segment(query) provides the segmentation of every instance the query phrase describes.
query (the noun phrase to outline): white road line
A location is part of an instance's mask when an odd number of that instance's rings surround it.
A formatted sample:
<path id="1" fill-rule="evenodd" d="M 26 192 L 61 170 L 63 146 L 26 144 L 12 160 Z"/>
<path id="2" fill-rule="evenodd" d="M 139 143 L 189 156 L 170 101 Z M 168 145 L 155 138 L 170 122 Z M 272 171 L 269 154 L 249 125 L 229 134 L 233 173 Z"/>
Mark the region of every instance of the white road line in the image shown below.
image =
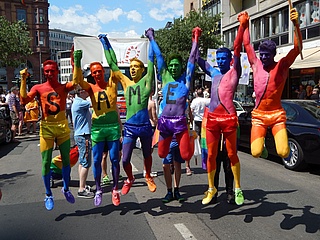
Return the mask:
<path id="1" fill-rule="evenodd" d="M 139 172 L 139 171 L 131 162 L 132 166 L 132 172 Z"/>
<path id="2" fill-rule="evenodd" d="M 184 239 L 189 239 L 196 240 L 196 238 L 194 236 L 184 224 L 180 223 L 178 224 L 174 224 L 174 225 L 176 228 L 180 233 Z"/>

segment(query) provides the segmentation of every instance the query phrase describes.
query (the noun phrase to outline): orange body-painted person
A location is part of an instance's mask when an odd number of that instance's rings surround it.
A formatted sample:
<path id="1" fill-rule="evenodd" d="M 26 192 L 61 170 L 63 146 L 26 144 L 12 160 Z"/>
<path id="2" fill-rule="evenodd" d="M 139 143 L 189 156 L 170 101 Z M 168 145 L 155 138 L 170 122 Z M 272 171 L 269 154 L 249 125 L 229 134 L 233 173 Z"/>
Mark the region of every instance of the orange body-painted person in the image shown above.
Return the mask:
<path id="1" fill-rule="evenodd" d="M 70 172 L 71 171 L 69 154 L 70 148 L 70 130 L 68 126 L 68 122 L 65 115 L 66 105 L 66 100 L 68 92 L 74 89 L 74 87 L 77 83 L 75 81 L 64 84 L 59 83 L 58 78 L 59 71 L 57 63 L 51 60 L 48 60 L 43 63 L 43 71 L 46 82 L 44 83 L 33 86 L 27 94 L 26 87 L 27 69 L 20 70 L 21 82 L 20 92 L 22 103 L 26 104 L 31 101 L 37 96 L 42 112 L 42 117 L 40 125 L 40 150 L 42 157 L 42 175 L 46 191 L 45 206 L 48 210 L 52 210 L 54 206 L 53 196 L 50 187 L 50 176 L 51 178 L 50 168 L 52 157 L 52 153 L 55 139 L 59 147 L 63 165 L 62 169 L 63 183 L 62 191 L 68 202 L 72 203 L 76 202 L 72 194 L 69 190 Z"/>
<path id="2" fill-rule="evenodd" d="M 285 122 L 286 122 L 286 114 L 281 104 L 281 97 L 288 74 L 289 68 L 293 63 L 300 52 L 299 46 L 302 46 L 302 39 L 298 21 L 298 12 L 294 8 L 290 10 L 290 19 L 296 27 L 296 30 L 294 36 L 294 48 L 284 57 L 277 62 L 273 61 L 276 54 L 276 45 L 273 41 L 267 40 L 260 44 L 259 48 L 260 60 L 256 55 L 254 49 L 250 43 L 250 38 L 248 25 L 249 17 L 247 12 L 240 13 L 238 17 L 240 24 L 246 26 L 246 29 L 244 33 L 243 42 L 250 63 L 253 71 L 254 87 L 254 91 L 256 95 L 255 107 L 252 113 L 251 146 L 251 152 L 254 157 L 258 157 L 261 155 L 264 148 L 264 141 L 268 126 L 270 127 L 275 140 L 276 149 L 279 156 L 285 158 L 289 156 L 290 152 Z"/>

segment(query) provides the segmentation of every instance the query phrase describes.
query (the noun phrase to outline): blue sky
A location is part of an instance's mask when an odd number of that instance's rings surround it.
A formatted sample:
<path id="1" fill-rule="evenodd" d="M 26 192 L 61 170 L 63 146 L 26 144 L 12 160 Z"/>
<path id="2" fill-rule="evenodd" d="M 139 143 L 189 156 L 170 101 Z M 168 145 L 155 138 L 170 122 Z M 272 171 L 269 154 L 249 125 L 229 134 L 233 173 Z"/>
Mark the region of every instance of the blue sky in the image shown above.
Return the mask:
<path id="1" fill-rule="evenodd" d="M 68 31 L 95 36 L 101 33 L 107 33 L 109 37 L 139 37 L 143 34 L 145 30 L 151 27 L 156 30 L 164 27 L 168 21 L 173 21 L 173 19 L 183 15 L 183 0 L 97 0 L 49 0 L 50 5 L 49 10 L 50 29 L 55 28 Z"/>

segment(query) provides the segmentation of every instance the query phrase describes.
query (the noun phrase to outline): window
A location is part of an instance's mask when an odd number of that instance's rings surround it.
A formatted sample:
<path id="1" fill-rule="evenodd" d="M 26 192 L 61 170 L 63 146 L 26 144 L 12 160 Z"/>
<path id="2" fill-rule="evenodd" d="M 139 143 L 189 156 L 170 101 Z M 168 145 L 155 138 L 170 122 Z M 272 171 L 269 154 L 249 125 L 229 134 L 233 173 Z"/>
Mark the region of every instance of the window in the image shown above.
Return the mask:
<path id="1" fill-rule="evenodd" d="M 38 8 L 34 10 L 34 15 L 35 23 L 37 24 L 41 24 L 45 23 L 45 17 L 44 10 L 39 8 Z"/>
<path id="2" fill-rule="evenodd" d="M 17 9 L 17 20 L 20 21 L 24 21 L 26 24 L 26 10 L 22 9 Z"/>

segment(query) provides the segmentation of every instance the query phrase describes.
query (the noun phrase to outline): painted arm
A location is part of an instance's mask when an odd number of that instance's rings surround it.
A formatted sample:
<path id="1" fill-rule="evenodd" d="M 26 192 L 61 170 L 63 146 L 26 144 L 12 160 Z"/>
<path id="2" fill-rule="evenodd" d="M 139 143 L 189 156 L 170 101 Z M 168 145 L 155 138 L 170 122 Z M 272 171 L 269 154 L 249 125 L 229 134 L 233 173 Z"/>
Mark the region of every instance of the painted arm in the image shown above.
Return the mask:
<path id="1" fill-rule="evenodd" d="M 257 57 L 253 47 L 250 42 L 249 24 L 249 20 L 250 18 L 247 12 L 241 12 L 238 16 L 238 21 L 240 22 L 240 26 L 243 26 L 244 30 L 243 37 L 243 44 L 246 52 L 248 56 L 248 59 L 251 65 L 253 65 L 259 60 Z"/>
<path id="2" fill-rule="evenodd" d="M 153 29 L 150 29 L 149 27 L 149 29 L 145 31 L 145 34 L 148 38 L 150 42 L 148 52 L 148 59 L 147 76 L 147 88 L 152 88 L 152 84 L 156 81 L 154 81 L 155 77 L 154 66 L 154 53 L 151 42 L 153 40 L 154 42 L 154 33 Z"/>
<path id="3" fill-rule="evenodd" d="M 282 67 L 288 68 L 292 65 L 296 58 L 301 52 L 302 48 L 302 37 L 299 25 L 298 17 L 298 13 L 295 8 L 292 8 L 290 11 L 290 19 L 293 23 L 295 28 L 294 33 L 294 48 L 291 50 L 289 52 L 286 57 L 283 58 L 281 62 L 283 62 L 283 64 L 286 64 Z"/>
<path id="4" fill-rule="evenodd" d="M 20 87 L 20 94 L 21 102 L 22 104 L 26 104 L 32 100 L 33 100 L 36 95 L 36 91 L 34 91 L 35 88 L 33 87 L 27 95 L 27 91 L 26 80 L 29 74 L 26 67 L 25 69 L 21 70 L 20 73 L 21 84 Z"/>
<path id="5" fill-rule="evenodd" d="M 145 33 L 145 35 L 149 38 L 150 44 L 154 54 L 156 55 L 157 62 L 157 66 L 158 72 L 159 72 L 161 76 L 166 69 L 166 65 L 164 59 L 162 55 L 159 47 L 154 38 L 154 30 L 153 28 L 149 28 Z"/>
<path id="6" fill-rule="evenodd" d="M 77 85 L 81 83 L 80 82 L 84 81 L 83 78 L 83 76 L 81 68 L 82 50 L 77 50 L 73 52 L 73 65 L 73 76 L 72 81 L 73 85 Z"/>
<path id="7" fill-rule="evenodd" d="M 194 28 L 193 31 L 192 41 L 196 43 L 196 50 L 195 57 L 198 64 L 203 71 L 209 76 L 213 78 L 216 75 L 221 74 L 219 70 L 213 67 L 206 61 L 200 57 L 200 53 L 198 45 L 198 38 L 200 37 L 201 33 L 201 29 L 199 28 Z M 199 32 L 200 30 L 200 34 Z"/>
<path id="8" fill-rule="evenodd" d="M 242 46 L 244 32 L 246 28 L 246 26 L 242 24 L 241 23 L 238 29 L 238 32 L 234 41 L 234 69 L 235 69 L 237 73 L 237 74 L 238 81 L 241 75 L 241 71 L 240 58 L 240 54 Z M 248 17 L 247 15 L 246 17 Z"/>
<path id="9" fill-rule="evenodd" d="M 102 44 L 104 49 L 104 53 L 108 63 L 113 72 L 118 71 L 119 71 L 119 69 L 117 65 L 117 61 L 115 53 L 108 39 L 106 34 L 101 34 L 97 37 L 99 37 L 99 39 Z"/>

